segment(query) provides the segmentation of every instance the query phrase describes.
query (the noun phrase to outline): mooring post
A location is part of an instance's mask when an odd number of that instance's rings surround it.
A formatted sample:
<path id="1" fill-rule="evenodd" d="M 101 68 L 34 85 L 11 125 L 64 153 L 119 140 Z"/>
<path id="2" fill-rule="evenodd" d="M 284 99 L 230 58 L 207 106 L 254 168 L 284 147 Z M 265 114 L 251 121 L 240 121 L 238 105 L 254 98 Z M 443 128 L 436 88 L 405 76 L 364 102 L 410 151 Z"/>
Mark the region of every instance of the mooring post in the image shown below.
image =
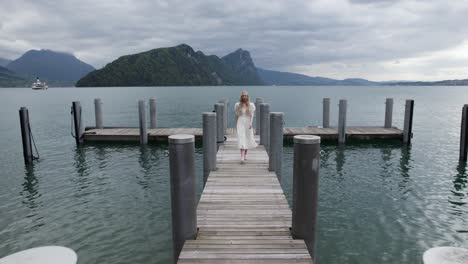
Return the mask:
<path id="1" fill-rule="evenodd" d="M 343 99 L 342 98 L 339 102 L 339 109 L 338 128 L 338 143 L 340 144 L 344 144 L 346 139 L 346 124 L 347 104 L 347 100 Z"/>
<path id="2" fill-rule="evenodd" d="M 19 111 L 20 123 L 22 139 L 24 160 L 25 164 L 31 164 L 33 161 L 32 145 L 31 138 L 31 134 L 29 122 L 29 113 L 27 108 L 25 107 L 21 107 Z"/>
<path id="3" fill-rule="evenodd" d="M 224 99 L 219 100 L 219 103 L 223 103 L 224 105 L 224 134 L 226 134 L 228 126 L 228 112 L 229 100 L 226 98 L 222 98 Z"/>
<path id="4" fill-rule="evenodd" d="M 330 98 L 323 98 L 323 128 L 329 128 L 330 126 Z"/>
<path id="5" fill-rule="evenodd" d="M 269 146 L 270 149 L 269 154 L 269 170 L 275 172 L 280 183 L 281 183 L 282 173 L 282 165 L 283 143 L 283 127 L 284 113 L 280 112 L 270 112 L 269 117 L 270 115 L 270 134 L 269 141 L 270 139 Z"/>
<path id="6" fill-rule="evenodd" d="M 145 101 L 143 100 L 139 100 L 138 104 L 139 108 L 139 125 L 140 139 L 140 143 L 143 144 L 147 144 L 148 142 L 147 122 L 146 121 L 146 110 Z"/>
<path id="7" fill-rule="evenodd" d="M 153 129 L 157 127 L 157 115 L 156 102 L 156 98 L 151 98 L 149 99 L 150 117 L 150 128 Z"/>
<path id="8" fill-rule="evenodd" d="M 412 137 L 412 130 L 413 116 L 414 104 L 414 100 L 408 99 L 410 100 L 406 100 L 405 105 L 404 127 L 403 136 L 403 142 L 408 145 L 410 145 Z"/>
<path id="9" fill-rule="evenodd" d="M 72 111 L 74 124 L 74 128 L 76 144 L 79 145 L 83 143 L 83 137 L 82 137 L 84 129 L 84 125 L 82 121 L 82 110 L 81 105 L 79 101 L 76 101 L 72 102 Z"/>
<path id="10" fill-rule="evenodd" d="M 203 186 L 205 186 L 206 182 L 211 171 L 216 170 L 216 163 L 217 141 L 216 131 L 217 126 L 216 119 L 216 113 L 210 112 L 203 112 L 203 153 L 204 169 Z"/>
<path id="11" fill-rule="evenodd" d="M 468 104 L 465 104 L 462 109 L 461 129 L 460 138 L 460 147 L 459 160 L 462 161 L 467 161 L 467 155 L 468 143 L 467 139 L 468 135 L 468 119 L 467 121 L 468 115 Z"/>
<path id="12" fill-rule="evenodd" d="M 392 126 L 393 107 L 393 98 L 387 98 L 386 101 L 385 116 L 385 120 L 384 127 L 387 128 L 391 128 Z"/>
<path id="13" fill-rule="evenodd" d="M 261 103 L 260 106 L 260 133 L 260 144 L 265 146 L 264 147 L 268 153 L 269 135 L 269 122 L 270 104 L 266 103 Z"/>
<path id="14" fill-rule="evenodd" d="M 260 104 L 263 103 L 263 99 L 261 98 L 256 98 L 255 103 L 255 109 L 256 107 L 255 114 L 256 123 L 255 130 L 255 135 L 260 135 L 261 126 L 260 123 Z"/>
<path id="15" fill-rule="evenodd" d="M 102 106 L 102 102 L 100 98 L 96 98 L 94 99 L 95 117 L 95 127 L 98 129 L 102 129 L 103 127 L 103 119 Z"/>
<path id="16" fill-rule="evenodd" d="M 317 216 L 318 196 L 319 171 L 320 161 L 320 137 L 311 135 L 299 135 L 294 136 L 293 181 L 293 195 L 292 218 L 292 227 L 291 231 L 294 238 L 304 239 L 310 255 L 315 263 L 315 251 L 316 229 Z"/>
<path id="17" fill-rule="evenodd" d="M 173 250 L 174 262 L 176 264 L 186 239 L 195 239 L 197 234 L 196 203 L 196 185 L 195 174 L 194 153 L 195 149 L 194 142 L 194 135 L 189 135 L 181 134 L 179 135 L 173 135 L 169 136 L 169 154 L 170 172 L 171 194 L 172 220 Z"/>
<path id="18" fill-rule="evenodd" d="M 224 115 L 225 107 L 224 103 L 216 103 L 214 106 L 216 114 L 216 128 L 217 126 L 216 134 L 217 142 L 219 148 L 219 145 L 224 143 Z"/>

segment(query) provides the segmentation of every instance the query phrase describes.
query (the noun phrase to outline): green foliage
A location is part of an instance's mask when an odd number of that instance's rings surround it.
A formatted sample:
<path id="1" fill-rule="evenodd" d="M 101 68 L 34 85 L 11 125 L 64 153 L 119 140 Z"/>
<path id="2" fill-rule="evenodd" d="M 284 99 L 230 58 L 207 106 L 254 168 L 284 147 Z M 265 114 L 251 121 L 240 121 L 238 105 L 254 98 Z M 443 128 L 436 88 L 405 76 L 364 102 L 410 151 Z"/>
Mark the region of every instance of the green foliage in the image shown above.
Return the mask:
<path id="1" fill-rule="evenodd" d="M 100 70 L 96 70 L 90 73 L 77 82 L 76 87 L 102 87 L 125 86 L 190 86 L 213 85 L 255 85 L 262 84 L 256 72 L 255 68 L 249 54 L 243 54 L 243 61 L 238 61 L 221 59 L 216 56 L 206 56 L 201 51 L 196 52 L 188 45 L 183 44 L 175 47 L 155 49 L 145 52 L 137 54 L 123 56 L 110 63 Z M 255 71 L 251 72 L 252 67 Z"/>

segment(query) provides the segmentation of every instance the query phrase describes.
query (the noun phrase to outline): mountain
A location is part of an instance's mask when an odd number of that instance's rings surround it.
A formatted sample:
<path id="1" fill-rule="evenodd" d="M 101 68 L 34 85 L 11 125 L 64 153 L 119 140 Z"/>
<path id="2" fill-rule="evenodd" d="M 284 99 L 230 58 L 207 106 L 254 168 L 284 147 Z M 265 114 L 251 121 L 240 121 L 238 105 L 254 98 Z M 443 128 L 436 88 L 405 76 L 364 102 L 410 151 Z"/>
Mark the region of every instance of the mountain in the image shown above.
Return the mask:
<path id="1" fill-rule="evenodd" d="M 76 84 L 77 87 L 98 87 L 121 86 L 191 86 L 214 85 L 259 85 L 263 84 L 259 77 L 255 66 L 250 56 L 249 52 L 239 49 L 232 53 L 220 58 L 214 55 L 206 55 L 200 51 L 195 52 L 191 47 L 185 44 L 182 44 L 174 47 L 160 48 L 136 54 L 123 56 L 108 64 L 102 69 L 91 72 L 81 79 Z"/>
<path id="2" fill-rule="evenodd" d="M 41 80 L 45 80 L 51 83 L 65 83 L 73 85 L 75 82 L 88 73 L 94 70 L 94 67 L 79 60 L 71 54 L 46 50 L 30 50 L 17 59 L 11 62 L 7 66 L 8 69 L 22 75 L 35 78 L 37 75 Z"/>
<path id="3" fill-rule="evenodd" d="M 6 67 L 6 65 L 8 65 L 11 61 L 12 60 L 1 58 L 0 59 L 0 67 Z"/>
<path id="4" fill-rule="evenodd" d="M 257 68 L 257 71 L 261 79 L 265 84 L 272 85 L 378 85 L 379 83 L 357 78 L 351 79 L 338 80 L 329 78 L 321 77 L 311 77 L 306 75 L 294 73 L 276 71 Z"/>
<path id="5" fill-rule="evenodd" d="M 430 82 L 416 81 L 405 81 L 391 82 L 383 83 L 383 85 L 392 86 L 468 86 L 468 79 L 463 79 L 461 80 L 447 80 Z"/>
<path id="6" fill-rule="evenodd" d="M 28 81 L 23 78 L 19 76 L 15 73 L 1 66 L 0 67 L 0 87 L 25 87 L 28 85 Z"/>

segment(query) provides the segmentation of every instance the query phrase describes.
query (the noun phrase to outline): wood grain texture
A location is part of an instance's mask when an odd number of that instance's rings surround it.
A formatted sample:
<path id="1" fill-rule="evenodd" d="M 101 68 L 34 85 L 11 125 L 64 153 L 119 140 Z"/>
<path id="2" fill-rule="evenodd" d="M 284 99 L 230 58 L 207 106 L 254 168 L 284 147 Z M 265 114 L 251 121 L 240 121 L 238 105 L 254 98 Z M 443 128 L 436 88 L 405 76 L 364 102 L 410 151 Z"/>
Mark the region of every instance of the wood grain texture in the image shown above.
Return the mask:
<path id="1" fill-rule="evenodd" d="M 87 128 L 84 134 L 84 141 L 139 141 L 139 132 L 138 128 L 107 128 L 101 129 Z M 403 139 L 403 131 L 395 127 L 389 128 L 367 126 L 369 127 L 347 127 L 346 132 L 346 137 L 351 138 L 364 140 L 379 139 Z M 291 138 L 297 135 L 315 135 L 319 136 L 323 139 L 328 139 L 337 140 L 338 136 L 337 128 L 305 127 L 286 127 L 284 130 L 284 138 Z M 193 134 L 197 139 L 201 139 L 203 132 L 201 128 L 157 128 L 155 129 L 148 129 L 148 139 L 151 141 L 166 141 L 170 135 L 179 134 Z M 234 142 L 236 133 L 235 128 L 227 128 L 228 145 Z M 221 157 L 222 161 L 233 162 L 232 155 L 239 154 L 234 152 L 230 154 L 226 152 L 226 157 Z"/>
<path id="2" fill-rule="evenodd" d="M 217 155 L 217 170 L 210 173 L 206 185 L 199 202 L 197 210 L 197 223 L 199 230 L 196 240 L 187 240 L 179 257 L 179 263 L 313 263 L 303 240 L 294 240 L 290 234 L 291 218 L 292 214 L 279 182 L 275 173 L 268 171 L 268 156 L 263 146 L 248 151 L 247 160 L 241 165 L 240 154 L 235 137 L 228 136 L 226 143 L 219 148 Z"/>

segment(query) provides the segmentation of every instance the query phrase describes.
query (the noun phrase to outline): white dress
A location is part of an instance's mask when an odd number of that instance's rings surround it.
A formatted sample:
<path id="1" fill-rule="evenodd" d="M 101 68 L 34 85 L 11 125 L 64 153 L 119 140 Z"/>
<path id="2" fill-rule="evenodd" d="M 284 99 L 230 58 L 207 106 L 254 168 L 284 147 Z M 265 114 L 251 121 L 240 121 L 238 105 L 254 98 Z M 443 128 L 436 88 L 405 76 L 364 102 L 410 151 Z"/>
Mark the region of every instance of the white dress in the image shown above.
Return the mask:
<path id="1" fill-rule="evenodd" d="M 238 147 L 241 149 L 249 149 L 256 148 L 257 144 L 254 139 L 253 128 L 249 129 L 251 123 L 251 119 L 247 112 L 247 107 L 241 107 L 236 126 L 237 131 Z M 252 102 L 250 105 L 252 116 L 252 120 L 255 112 L 255 106 Z M 237 110 L 240 104 L 241 103 L 237 102 L 234 109 L 237 115 Z"/>

